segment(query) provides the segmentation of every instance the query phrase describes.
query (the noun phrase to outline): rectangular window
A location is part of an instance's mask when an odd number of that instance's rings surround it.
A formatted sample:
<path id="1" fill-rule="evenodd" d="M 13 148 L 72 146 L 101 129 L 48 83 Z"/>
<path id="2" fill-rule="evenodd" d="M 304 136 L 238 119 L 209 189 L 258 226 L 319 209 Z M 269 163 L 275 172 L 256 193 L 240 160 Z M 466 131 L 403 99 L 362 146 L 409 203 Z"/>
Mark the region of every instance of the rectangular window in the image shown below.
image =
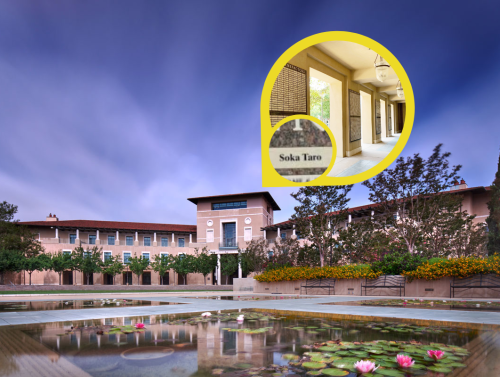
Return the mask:
<path id="1" fill-rule="evenodd" d="M 281 237 L 282 239 L 286 239 L 286 232 L 281 232 Z"/>
<path id="2" fill-rule="evenodd" d="M 143 238 L 144 240 L 144 246 L 151 246 L 151 238 L 149 237 L 145 237 Z"/>
<path id="3" fill-rule="evenodd" d="M 160 255 L 160 256 L 163 260 L 163 258 L 168 258 L 168 256 L 169 254 L 165 252 L 161 252 Z"/>
<path id="4" fill-rule="evenodd" d="M 91 245 L 95 245 L 96 243 L 96 235 L 89 235 L 89 244 Z"/>
<path id="5" fill-rule="evenodd" d="M 104 254 L 104 261 L 109 261 L 107 260 L 111 259 L 112 255 L 112 252 L 110 251 L 105 251 Z"/>
<path id="6" fill-rule="evenodd" d="M 244 241 L 248 241 L 248 242 L 252 240 L 252 229 L 251 227 L 248 227 L 244 228 Z"/>
<path id="7" fill-rule="evenodd" d="M 184 259 L 185 255 L 186 254 L 179 254 L 179 256 L 181 260 Z"/>
<path id="8" fill-rule="evenodd" d="M 212 229 L 208 229 L 210 230 L 207 230 L 206 236 L 207 240 L 206 241 L 207 243 L 214 242 L 214 230 Z"/>
<path id="9" fill-rule="evenodd" d="M 124 264 L 128 264 L 130 263 L 129 259 L 131 258 L 131 253 L 129 252 L 124 252 L 123 255 L 123 262 Z"/>
<path id="10" fill-rule="evenodd" d="M 115 236 L 108 236 L 108 245 L 115 245 Z"/>
<path id="11" fill-rule="evenodd" d="M 185 247 L 185 239 L 183 238 L 179 238 L 178 241 L 178 247 Z"/>
<path id="12" fill-rule="evenodd" d="M 70 234 L 70 244 L 75 244 L 76 240 L 76 234 Z"/>
<path id="13" fill-rule="evenodd" d="M 247 201 L 239 201 L 237 202 L 230 202 L 216 203 L 212 203 L 212 210 L 217 210 L 236 209 L 247 208 Z"/>
<path id="14" fill-rule="evenodd" d="M 132 246 L 134 245 L 133 236 L 126 236 L 126 245 L 128 246 Z"/>
<path id="15" fill-rule="evenodd" d="M 149 262 L 150 258 L 150 253 L 148 252 L 143 252 L 142 255 L 143 259 L 147 259 Z"/>
<path id="16" fill-rule="evenodd" d="M 166 237 L 162 237 L 161 240 L 161 246 L 164 247 L 168 247 L 168 238 Z"/>
<path id="17" fill-rule="evenodd" d="M 223 223 L 223 247 L 235 247 L 237 246 L 236 237 L 236 223 L 232 222 L 230 223 Z"/>
<path id="18" fill-rule="evenodd" d="M 71 255 L 71 251 L 63 251 L 63 255 L 66 256 Z"/>

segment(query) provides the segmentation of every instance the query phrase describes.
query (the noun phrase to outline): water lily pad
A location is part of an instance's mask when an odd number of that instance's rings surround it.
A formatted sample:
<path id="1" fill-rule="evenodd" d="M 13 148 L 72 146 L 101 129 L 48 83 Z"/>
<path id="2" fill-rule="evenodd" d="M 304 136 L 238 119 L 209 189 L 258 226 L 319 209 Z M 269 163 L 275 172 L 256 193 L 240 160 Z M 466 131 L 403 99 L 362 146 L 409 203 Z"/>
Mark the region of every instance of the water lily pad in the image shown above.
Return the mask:
<path id="1" fill-rule="evenodd" d="M 392 369 L 383 369 L 379 368 L 376 370 L 376 374 L 379 375 L 389 376 L 396 377 L 404 377 L 405 375 L 404 373 L 398 370 Z"/>
<path id="2" fill-rule="evenodd" d="M 341 369 L 331 368 L 326 368 L 328 369 L 324 369 L 321 371 L 323 375 L 332 376 L 345 376 L 349 374 L 349 372 Z"/>
<path id="3" fill-rule="evenodd" d="M 452 368 L 448 368 L 443 366 L 431 366 L 426 369 L 428 369 L 435 372 L 444 373 L 450 373 L 452 370 Z"/>
<path id="4" fill-rule="evenodd" d="M 303 365 L 302 366 L 307 369 L 322 369 L 326 367 L 326 365 L 325 363 L 317 362 L 305 362 L 301 364 Z"/>
<path id="5" fill-rule="evenodd" d="M 298 355 L 292 354 L 285 354 L 281 356 L 283 357 L 282 358 L 286 360 L 298 360 L 300 357 Z"/>

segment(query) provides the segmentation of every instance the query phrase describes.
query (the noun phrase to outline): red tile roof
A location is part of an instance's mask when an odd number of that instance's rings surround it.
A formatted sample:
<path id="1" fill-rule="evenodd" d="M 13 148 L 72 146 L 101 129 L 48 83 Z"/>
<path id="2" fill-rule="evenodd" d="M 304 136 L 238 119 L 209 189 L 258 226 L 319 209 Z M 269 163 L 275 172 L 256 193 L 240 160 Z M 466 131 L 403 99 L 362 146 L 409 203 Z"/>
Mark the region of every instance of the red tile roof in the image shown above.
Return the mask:
<path id="1" fill-rule="evenodd" d="M 108 221 L 84 220 L 64 220 L 62 221 L 37 221 L 19 222 L 19 224 L 30 226 L 68 228 L 91 229 L 125 230 L 134 231 L 172 232 L 183 233 L 196 233 L 197 228 L 196 225 L 169 224 L 149 223 L 126 222 Z"/>
<path id="2" fill-rule="evenodd" d="M 240 193 L 224 195 L 208 196 L 192 198 L 188 198 L 188 200 L 195 204 L 197 204 L 200 198 L 201 199 L 222 199 L 224 198 L 229 200 L 233 198 L 244 196 L 247 196 L 260 195 L 264 196 L 272 207 L 274 211 L 276 211 L 280 210 L 280 208 L 271 195 L 268 191 L 264 191 L 262 192 L 258 192 Z"/>

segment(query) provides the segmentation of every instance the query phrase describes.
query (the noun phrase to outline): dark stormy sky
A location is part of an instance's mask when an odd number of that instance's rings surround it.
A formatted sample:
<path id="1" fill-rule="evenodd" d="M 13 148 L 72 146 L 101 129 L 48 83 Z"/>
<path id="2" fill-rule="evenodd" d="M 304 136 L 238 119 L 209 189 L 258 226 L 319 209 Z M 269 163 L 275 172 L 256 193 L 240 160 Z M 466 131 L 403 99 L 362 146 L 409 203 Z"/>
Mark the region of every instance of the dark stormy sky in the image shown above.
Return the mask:
<path id="1" fill-rule="evenodd" d="M 294 43 L 315 33 L 338 30 L 363 34 L 386 46 L 402 63 L 412 83 L 416 102 L 416 115 L 412 135 L 402 155 L 428 154 L 437 143 L 444 143 L 445 149 L 452 152 L 452 162 L 463 165 L 462 175 L 470 186 L 491 184 L 495 172 L 500 143 L 500 8 L 496 1 L 306 1 L 252 0 L 204 1 L 8 0 L 0 1 L 0 200 L 18 204 L 20 220 L 42 220 L 50 211 L 63 219 L 91 219 L 195 224 L 195 208 L 188 197 L 263 190 L 261 184 L 259 107 L 261 91 L 268 71 L 279 56 Z M 292 188 L 269 189 L 283 210 L 275 215 L 275 222 L 287 219 L 293 211 Z M 358 183 L 352 193 L 352 205 L 367 204 L 367 191 Z"/>

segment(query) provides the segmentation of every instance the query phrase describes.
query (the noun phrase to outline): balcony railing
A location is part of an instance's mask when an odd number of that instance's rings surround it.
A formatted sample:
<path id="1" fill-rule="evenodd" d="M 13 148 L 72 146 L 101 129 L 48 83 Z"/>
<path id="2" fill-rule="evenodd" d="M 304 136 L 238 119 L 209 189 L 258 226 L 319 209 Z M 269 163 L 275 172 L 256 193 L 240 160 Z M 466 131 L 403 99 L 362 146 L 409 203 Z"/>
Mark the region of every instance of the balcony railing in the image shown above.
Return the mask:
<path id="1" fill-rule="evenodd" d="M 219 249 L 237 249 L 238 247 L 238 245 L 236 237 L 232 238 L 224 238 L 220 244 L 219 245 Z"/>

